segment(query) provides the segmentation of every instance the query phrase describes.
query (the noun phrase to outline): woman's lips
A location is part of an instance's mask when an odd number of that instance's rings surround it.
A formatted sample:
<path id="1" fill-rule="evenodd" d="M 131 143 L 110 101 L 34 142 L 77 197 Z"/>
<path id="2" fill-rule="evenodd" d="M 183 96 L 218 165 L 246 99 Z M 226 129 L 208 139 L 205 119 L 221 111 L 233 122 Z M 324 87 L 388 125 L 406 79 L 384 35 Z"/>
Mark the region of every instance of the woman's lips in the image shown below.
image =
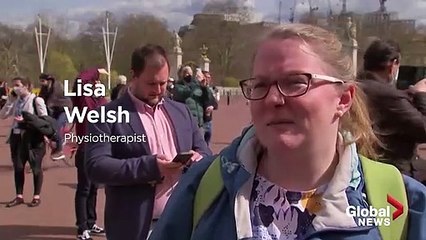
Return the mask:
<path id="1" fill-rule="evenodd" d="M 270 122 L 266 125 L 269 126 L 280 125 L 289 124 L 293 124 L 296 122 L 289 120 L 275 120 Z"/>

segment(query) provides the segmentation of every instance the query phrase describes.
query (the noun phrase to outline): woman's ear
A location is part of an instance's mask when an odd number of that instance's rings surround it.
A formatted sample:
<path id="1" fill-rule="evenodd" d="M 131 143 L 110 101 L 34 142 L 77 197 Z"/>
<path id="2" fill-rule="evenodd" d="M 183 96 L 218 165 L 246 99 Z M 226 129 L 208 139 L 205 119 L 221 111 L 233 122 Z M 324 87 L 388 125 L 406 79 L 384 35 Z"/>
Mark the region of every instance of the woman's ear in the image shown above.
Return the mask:
<path id="1" fill-rule="evenodd" d="M 338 116 L 341 115 L 340 117 L 344 115 L 350 108 L 352 104 L 355 95 L 356 89 L 356 88 L 354 84 L 345 84 L 345 88 L 344 88 L 340 97 L 340 100 L 337 106 L 336 113 Z"/>

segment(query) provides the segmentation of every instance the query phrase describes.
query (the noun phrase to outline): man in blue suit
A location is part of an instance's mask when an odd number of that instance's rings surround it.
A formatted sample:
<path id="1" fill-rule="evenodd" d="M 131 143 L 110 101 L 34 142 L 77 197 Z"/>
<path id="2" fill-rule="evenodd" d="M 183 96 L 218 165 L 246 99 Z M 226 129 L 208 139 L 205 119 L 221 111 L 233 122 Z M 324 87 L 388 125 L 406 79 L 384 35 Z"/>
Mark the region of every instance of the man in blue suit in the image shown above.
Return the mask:
<path id="1" fill-rule="evenodd" d="M 178 103 L 164 97 L 167 90 L 167 82 L 169 78 L 169 64 L 165 50 L 159 45 L 148 45 L 134 50 L 131 61 L 132 77 L 129 89 L 122 97 L 105 105 L 105 111 L 117 110 L 119 106 L 130 113 L 130 123 L 100 123 L 88 124 L 88 132 L 93 136 L 116 136 L 122 140 L 119 136 L 139 136 L 138 140 L 145 139 L 145 142 L 124 142 L 120 141 L 88 142 L 87 147 L 87 161 L 86 165 L 89 177 L 95 182 L 105 184 L 106 201 L 105 212 L 105 229 L 108 240 L 139 240 L 146 239 L 152 222 L 159 218 L 167 201 L 184 169 L 184 165 L 171 161 L 178 153 L 190 151 L 193 153 L 192 161 L 197 161 L 204 157 L 212 154 L 199 132 L 198 127 L 189 110 L 184 104 Z"/>

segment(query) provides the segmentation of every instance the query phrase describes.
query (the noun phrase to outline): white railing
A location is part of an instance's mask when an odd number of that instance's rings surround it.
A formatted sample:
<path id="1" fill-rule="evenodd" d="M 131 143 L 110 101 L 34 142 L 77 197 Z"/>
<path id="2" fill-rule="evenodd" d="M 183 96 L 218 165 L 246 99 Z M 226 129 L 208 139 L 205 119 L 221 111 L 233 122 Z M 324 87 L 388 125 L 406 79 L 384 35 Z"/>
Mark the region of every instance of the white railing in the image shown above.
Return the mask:
<path id="1" fill-rule="evenodd" d="M 221 96 L 227 96 L 228 92 L 231 96 L 239 95 L 242 95 L 241 89 L 238 87 L 223 87 L 217 86 L 217 87 L 219 91 Z"/>

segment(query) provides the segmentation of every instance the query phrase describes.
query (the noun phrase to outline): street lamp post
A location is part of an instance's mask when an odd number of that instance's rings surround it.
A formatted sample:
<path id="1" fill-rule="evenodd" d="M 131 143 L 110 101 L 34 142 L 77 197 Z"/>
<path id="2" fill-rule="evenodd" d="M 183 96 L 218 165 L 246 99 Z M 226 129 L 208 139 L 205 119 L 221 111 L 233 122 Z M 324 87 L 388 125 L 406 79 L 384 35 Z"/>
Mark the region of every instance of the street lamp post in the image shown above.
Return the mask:
<path id="1" fill-rule="evenodd" d="M 38 29 L 36 25 L 35 30 L 35 35 L 37 47 L 38 54 L 40 67 L 40 72 L 43 73 L 44 71 L 44 67 L 47 54 L 47 52 L 49 41 L 51 30 L 50 26 L 47 33 L 44 33 L 42 27 L 42 21 L 40 15 L 38 15 Z M 43 45 L 43 36 L 47 36 L 45 45 Z"/>
<path id="2" fill-rule="evenodd" d="M 107 10 L 106 15 L 106 28 L 102 27 L 105 54 L 106 58 L 108 75 L 108 89 L 111 89 L 111 65 L 112 63 L 115 46 L 118 29 L 118 27 L 116 27 L 114 32 L 110 32 L 109 27 L 109 20 L 110 14 Z M 112 42 L 112 46 L 111 47 L 110 40 L 110 36 L 113 35 L 114 37 Z"/>

